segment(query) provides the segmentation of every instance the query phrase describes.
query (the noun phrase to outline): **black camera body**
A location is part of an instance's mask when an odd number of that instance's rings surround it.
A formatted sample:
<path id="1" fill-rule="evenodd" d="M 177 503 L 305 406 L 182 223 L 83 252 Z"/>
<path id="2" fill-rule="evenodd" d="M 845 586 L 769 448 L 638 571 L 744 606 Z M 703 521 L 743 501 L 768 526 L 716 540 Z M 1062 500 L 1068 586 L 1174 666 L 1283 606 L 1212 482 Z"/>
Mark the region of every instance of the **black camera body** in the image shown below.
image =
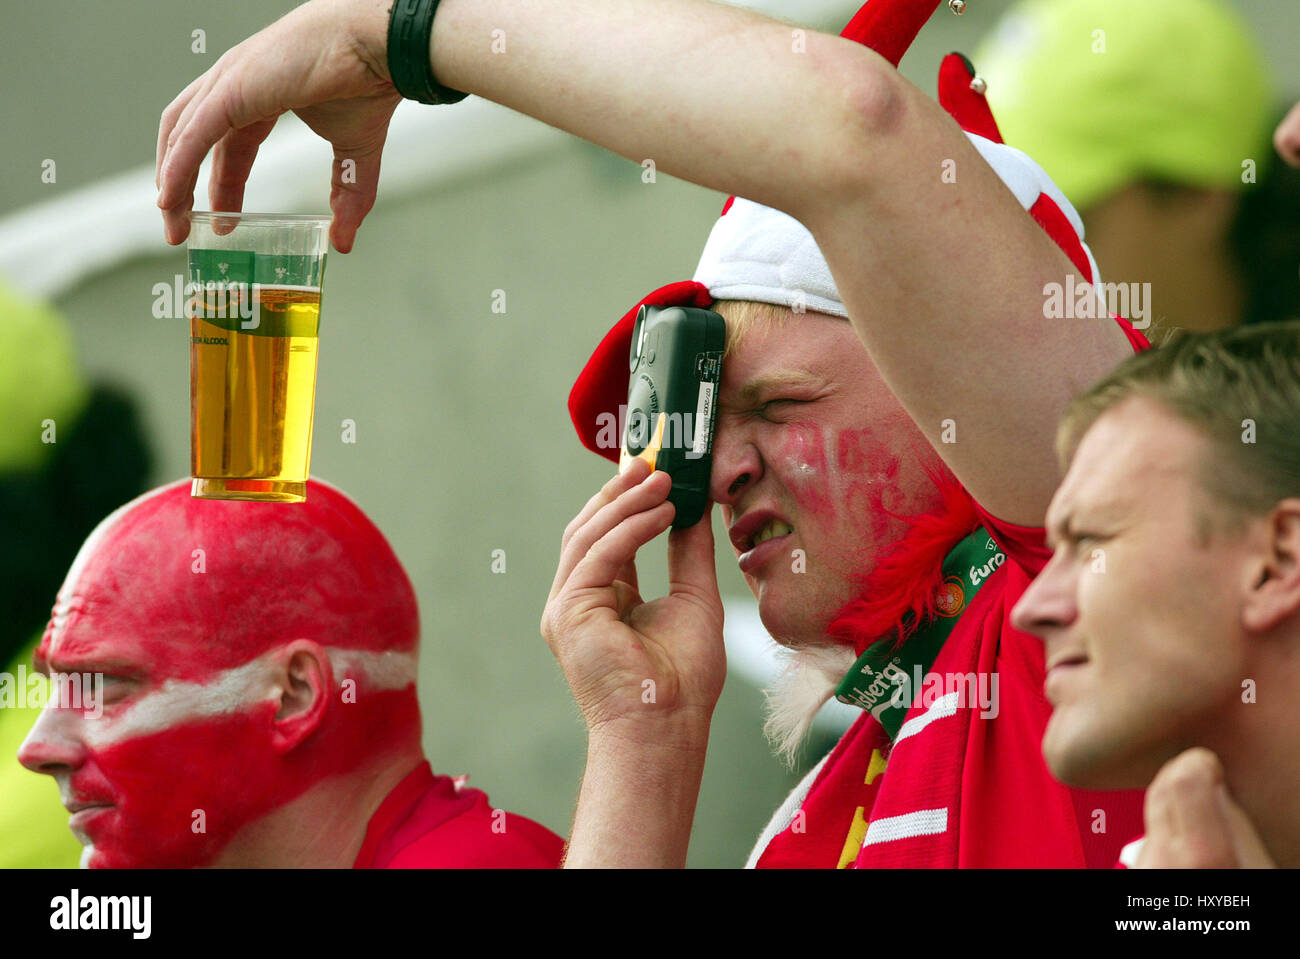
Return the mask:
<path id="1" fill-rule="evenodd" d="M 668 498 L 676 508 L 672 529 L 691 527 L 702 517 L 708 501 L 717 400 L 725 341 L 725 322 L 719 314 L 699 308 L 641 306 L 633 330 L 626 420 L 619 467 L 635 457 L 646 459 L 652 468 L 670 473 L 673 485 Z"/>

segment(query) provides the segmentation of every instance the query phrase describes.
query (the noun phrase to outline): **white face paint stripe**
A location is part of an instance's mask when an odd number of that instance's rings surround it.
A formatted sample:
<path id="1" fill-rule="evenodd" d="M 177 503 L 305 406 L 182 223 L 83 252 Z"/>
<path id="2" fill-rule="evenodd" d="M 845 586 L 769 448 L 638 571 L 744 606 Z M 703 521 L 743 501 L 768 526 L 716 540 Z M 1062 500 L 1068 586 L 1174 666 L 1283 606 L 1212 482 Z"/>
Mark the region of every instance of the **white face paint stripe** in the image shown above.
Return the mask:
<path id="1" fill-rule="evenodd" d="M 102 717 L 87 728 L 86 740 L 96 748 L 164 730 L 180 723 L 243 711 L 258 703 L 275 700 L 277 692 L 270 682 L 270 653 L 242 665 L 216 673 L 212 680 L 202 683 L 168 680 L 155 692 L 143 697 L 118 715 Z M 406 688 L 417 680 L 417 658 L 415 653 L 326 648 L 332 667 L 334 681 L 339 684 L 350 673 L 367 688 L 376 691 Z"/>
<path id="2" fill-rule="evenodd" d="M 168 680 L 157 691 L 143 697 L 116 716 L 105 716 L 87 730 L 86 740 L 93 746 L 101 747 L 163 730 L 182 722 L 241 711 L 256 702 L 274 698 L 274 690 L 269 687 L 265 658 L 260 658 L 218 673 L 206 684 Z"/>
<path id="3" fill-rule="evenodd" d="M 331 647 L 326 650 L 332 662 L 335 683 L 341 683 L 349 671 L 360 673 L 370 688 L 379 690 L 400 689 L 416 681 L 417 673 L 417 654 L 413 652 L 354 650 Z"/>

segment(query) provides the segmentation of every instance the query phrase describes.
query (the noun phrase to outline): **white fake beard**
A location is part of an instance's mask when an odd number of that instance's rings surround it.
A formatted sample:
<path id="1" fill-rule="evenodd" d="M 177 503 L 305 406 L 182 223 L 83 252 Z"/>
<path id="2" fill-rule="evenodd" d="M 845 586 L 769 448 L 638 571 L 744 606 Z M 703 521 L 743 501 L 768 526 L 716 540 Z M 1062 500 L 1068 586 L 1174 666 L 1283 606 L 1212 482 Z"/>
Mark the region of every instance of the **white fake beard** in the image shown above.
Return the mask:
<path id="1" fill-rule="evenodd" d="M 784 653 L 785 664 L 780 675 L 764 692 L 767 706 L 764 732 L 777 755 L 789 767 L 793 767 L 796 750 L 806 735 L 818 711 L 833 696 L 835 689 L 859 657 L 853 648 L 836 642 L 805 647 Z"/>

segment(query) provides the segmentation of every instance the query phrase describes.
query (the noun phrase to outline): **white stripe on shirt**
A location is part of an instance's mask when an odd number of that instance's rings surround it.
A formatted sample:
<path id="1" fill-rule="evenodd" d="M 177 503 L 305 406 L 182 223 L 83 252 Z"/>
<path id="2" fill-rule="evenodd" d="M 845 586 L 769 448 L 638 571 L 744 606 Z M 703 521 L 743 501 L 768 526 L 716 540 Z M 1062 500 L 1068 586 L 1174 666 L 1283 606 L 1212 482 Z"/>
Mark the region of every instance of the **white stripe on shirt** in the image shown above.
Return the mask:
<path id="1" fill-rule="evenodd" d="M 960 690 L 955 690 L 934 701 L 923 713 L 908 720 L 902 725 L 894 742 L 895 746 L 902 741 L 923 731 L 928 725 L 936 720 L 955 715 L 958 707 Z"/>
<path id="2" fill-rule="evenodd" d="M 863 848 L 871 845 L 919 836 L 941 834 L 947 831 L 948 817 L 948 807 L 918 810 L 910 813 L 882 818 L 870 822 L 863 843 Z"/>

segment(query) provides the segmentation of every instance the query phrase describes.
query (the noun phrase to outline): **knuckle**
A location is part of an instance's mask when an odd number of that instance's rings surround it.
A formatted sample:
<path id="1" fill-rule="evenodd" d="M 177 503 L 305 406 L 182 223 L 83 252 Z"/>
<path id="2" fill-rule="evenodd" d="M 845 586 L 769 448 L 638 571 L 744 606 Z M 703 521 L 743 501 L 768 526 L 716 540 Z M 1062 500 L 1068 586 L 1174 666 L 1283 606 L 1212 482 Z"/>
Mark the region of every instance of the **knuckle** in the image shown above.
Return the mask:
<path id="1" fill-rule="evenodd" d="M 225 190 L 238 185 L 238 179 L 227 169 L 218 169 L 215 164 L 213 170 L 210 182 L 211 186 L 216 189 Z"/>
<path id="2" fill-rule="evenodd" d="M 185 92 L 176 97 L 166 106 L 162 112 L 161 117 L 162 122 L 166 124 L 174 123 L 183 111 L 183 105 L 186 101 Z"/>
<path id="3" fill-rule="evenodd" d="M 1166 768 L 1164 779 L 1164 788 L 1172 792 L 1179 792 L 1206 785 L 1212 781 L 1214 770 L 1213 763 L 1207 760 L 1204 754 L 1186 753 L 1171 762 Z"/>
<path id="4" fill-rule="evenodd" d="M 176 165 L 176 158 L 175 153 L 169 153 L 160 166 L 160 177 L 165 181 L 172 181 Z"/>
<path id="5" fill-rule="evenodd" d="M 1203 749 L 1191 749 L 1180 754 L 1167 762 L 1159 771 L 1148 789 L 1148 795 L 1170 803 L 1180 795 L 1211 785 L 1216 780 L 1218 761 L 1212 753 Z"/>
<path id="6" fill-rule="evenodd" d="M 562 637 L 565 635 L 567 617 L 559 600 L 548 603 L 544 610 L 540 626 L 541 634 L 553 653 L 558 655 Z"/>
<path id="7" fill-rule="evenodd" d="M 542 636 L 551 644 L 558 635 L 558 612 L 554 601 L 550 601 L 543 610 L 540 626 Z"/>
<path id="8" fill-rule="evenodd" d="M 576 532 L 579 527 L 579 523 L 580 517 L 576 516 L 569 521 L 564 530 L 562 536 L 562 541 L 567 542 Z"/>

